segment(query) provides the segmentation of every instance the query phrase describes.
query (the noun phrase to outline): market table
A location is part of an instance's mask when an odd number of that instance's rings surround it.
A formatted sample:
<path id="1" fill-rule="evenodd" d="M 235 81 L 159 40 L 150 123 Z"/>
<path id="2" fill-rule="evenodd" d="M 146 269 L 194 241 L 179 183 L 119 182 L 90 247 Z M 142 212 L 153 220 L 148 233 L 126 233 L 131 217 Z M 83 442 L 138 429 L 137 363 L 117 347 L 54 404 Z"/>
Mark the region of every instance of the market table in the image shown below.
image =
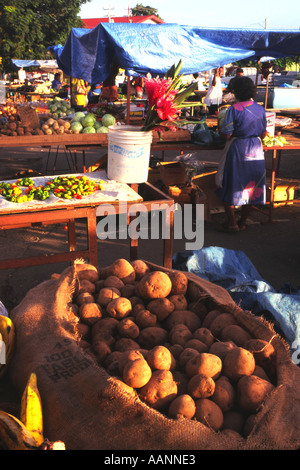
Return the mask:
<path id="1" fill-rule="evenodd" d="M 79 149 L 83 151 L 87 148 L 100 149 L 107 150 L 107 134 L 64 134 L 62 135 L 27 136 L 17 137 L 10 137 L 4 136 L 0 137 L 0 147 L 50 146 L 64 146 L 65 148 L 74 150 Z M 281 146 L 264 147 L 264 152 L 272 152 L 271 176 L 269 209 L 267 214 L 269 222 L 272 222 L 272 216 L 274 204 L 274 194 L 276 179 L 276 163 L 280 162 L 282 151 L 296 150 L 300 150 L 300 135 L 282 132 L 287 141 L 287 145 Z M 212 146 L 195 144 L 190 141 L 182 141 L 178 140 L 170 141 L 155 139 L 151 146 L 151 150 L 164 152 L 168 151 L 189 152 L 195 151 L 199 152 L 199 159 L 201 159 L 201 153 L 213 150 L 219 150 L 223 147 L 219 145 Z M 88 168 L 86 172 L 92 172 L 101 169 L 106 163 L 107 155 L 101 157 Z"/>
<path id="2" fill-rule="evenodd" d="M 38 225 L 64 223 L 68 224 L 68 251 L 34 256 L 24 258 L 6 259 L 0 261 L 0 269 L 6 269 L 36 265 L 55 263 L 74 260 L 78 258 L 88 259 L 91 264 L 98 266 L 97 243 L 97 217 L 102 215 L 113 206 L 115 214 L 126 213 L 127 224 L 134 218 L 139 209 L 151 213 L 154 203 L 157 210 L 165 210 L 164 228 L 166 233 L 171 235 L 163 240 L 163 265 L 170 269 L 172 265 L 174 210 L 174 200 L 147 182 L 139 185 L 129 185 L 108 180 L 105 171 L 89 174 L 85 174 L 88 178 L 104 180 L 103 190 L 79 200 L 64 200 L 52 196 L 49 201 L 32 201 L 19 204 L 7 201 L 1 195 L 0 202 L 0 230 L 16 229 Z M 77 250 L 76 241 L 75 221 L 79 219 L 85 219 L 87 223 L 87 250 Z M 130 238 L 130 260 L 137 259 L 138 255 L 138 239 Z M 38 177 L 33 179 L 36 185 L 49 181 L 50 177 Z M 100 215 L 98 209 L 101 205 Z M 135 215 L 132 215 L 131 208 Z"/>

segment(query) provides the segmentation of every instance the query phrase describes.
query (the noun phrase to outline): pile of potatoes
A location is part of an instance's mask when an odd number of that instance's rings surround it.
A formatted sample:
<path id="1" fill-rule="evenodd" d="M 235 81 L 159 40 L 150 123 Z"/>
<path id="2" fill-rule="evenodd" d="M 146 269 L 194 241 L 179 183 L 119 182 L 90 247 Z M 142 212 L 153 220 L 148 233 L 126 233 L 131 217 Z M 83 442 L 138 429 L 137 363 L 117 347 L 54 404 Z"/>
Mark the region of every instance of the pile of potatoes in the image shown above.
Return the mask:
<path id="1" fill-rule="evenodd" d="M 140 400 L 172 419 L 193 419 L 199 421 L 214 431 L 227 430 L 245 437 L 250 433 L 255 415 L 266 398 L 276 388 L 276 353 L 271 343 L 252 337 L 250 333 L 240 326 L 232 314 L 215 309 L 211 310 L 206 298 L 195 283 L 189 281 L 184 273 L 179 271 L 151 271 L 146 263 L 140 260 L 130 262 L 124 259 L 118 259 L 102 270 L 86 264 L 78 264 L 78 280 L 71 306 L 72 311 L 80 318 L 77 325 L 80 346 L 98 362 L 112 376 L 118 377 L 129 386 L 135 389 Z"/>

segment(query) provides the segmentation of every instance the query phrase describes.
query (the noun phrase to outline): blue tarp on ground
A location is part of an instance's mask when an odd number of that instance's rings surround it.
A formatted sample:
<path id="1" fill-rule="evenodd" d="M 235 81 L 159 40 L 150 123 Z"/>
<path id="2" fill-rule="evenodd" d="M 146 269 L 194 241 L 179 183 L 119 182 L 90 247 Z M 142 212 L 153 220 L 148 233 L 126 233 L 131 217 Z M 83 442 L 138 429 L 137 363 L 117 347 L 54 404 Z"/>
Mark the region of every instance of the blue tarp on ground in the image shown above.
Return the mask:
<path id="1" fill-rule="evenodd" d="M 145 75 L 149 72 L 153 75 L 164 75 L 173 64 L 177 64 L 181 58 L 183 64 L 182 73 L 187 74 L 204 71 L 246 58 L 253 57 L 261 57 L 267 55 L 275 57 L 280 57 L 292 55 L 300 55 L 300 31 L 259 31 L 224 29 L 207 29 L 191 26 L 184 26 L 176 24 L 153 24 L 101 23 L 92 29 L 72 28 L 64 46 L 60 45 L 51 46 L 47 48 L 54 53 L 59 66 L 67 76 L 84 79 L 90 83 L 99 83 L 104 81 L 109 74 L 114 57 L 121 68 L 125 69 L 126 75 Z"/>
<path id="2" fill-rule="evenodd" d="M 280 328 L 283 334 L 285 339 L 290 346 L 292 351 L 300 348 L 300 288 L 293 288 L 286 284 L 278 292 L 262 278 L 247 256 L 241 251 L 212 246 L 203 248 L 201 250 L 180 252 L 175 254 L 173 258 L 173 268 L 179 270 L 191 272 L 202 278 L 214 283 L 226 289 L 230 294 L 234 301 L 244 309 L 258 315 L 266 314 L 271 316 L 274 321 Z"/>

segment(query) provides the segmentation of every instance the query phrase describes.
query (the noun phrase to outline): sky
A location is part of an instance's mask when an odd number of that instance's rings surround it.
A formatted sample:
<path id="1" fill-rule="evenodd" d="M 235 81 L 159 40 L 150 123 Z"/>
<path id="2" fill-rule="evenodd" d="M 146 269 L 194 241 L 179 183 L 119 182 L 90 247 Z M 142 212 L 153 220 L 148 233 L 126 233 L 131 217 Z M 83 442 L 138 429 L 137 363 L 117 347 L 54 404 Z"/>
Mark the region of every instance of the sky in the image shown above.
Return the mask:
<path id="1" fill-rule="evenodd" d="M 123 16 L 127 15 L 128 9 L 133 8 L 138 4 L 151 7 L 157 9 L 159 16 L 163 19 L 165 23 L 176 23 L 182 25 L 189 25 L 203 27 L 215 27 L 255 29 L 284 30 L 300 30 L 300 0 L 252 0 L 248 2 L 241 2 L 241 0 L 215 0 L 211 1 L 191 0 L 137 0 L 130 2 L 123 0 L 106 0 L 91 0 L 82 6 L 80 13 L 81 18 L 94 18 L 112 16 Z"/>

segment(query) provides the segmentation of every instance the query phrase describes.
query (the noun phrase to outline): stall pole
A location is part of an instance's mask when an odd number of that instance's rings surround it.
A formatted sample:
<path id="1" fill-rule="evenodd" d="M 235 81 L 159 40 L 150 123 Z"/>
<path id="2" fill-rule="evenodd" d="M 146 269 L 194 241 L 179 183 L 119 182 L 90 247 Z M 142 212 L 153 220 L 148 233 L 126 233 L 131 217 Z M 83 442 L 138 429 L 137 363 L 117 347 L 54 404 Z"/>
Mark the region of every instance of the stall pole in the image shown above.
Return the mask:
<path id="1" fill-rule="evenodd" d="M 256 76 L 255 87 L 254 98 L 256 101 L 257 92 L 258 80 L 259 70 L 260 62 L 260 58 L 258 58 L 257 63 L 257 69 Z"/>
<path id="2" fill-rule="evenodd" d="M 126 124 L 129 125 L 130 123 L 130 78 L 128 75 L 127 80 L 127 109 Z"/>

